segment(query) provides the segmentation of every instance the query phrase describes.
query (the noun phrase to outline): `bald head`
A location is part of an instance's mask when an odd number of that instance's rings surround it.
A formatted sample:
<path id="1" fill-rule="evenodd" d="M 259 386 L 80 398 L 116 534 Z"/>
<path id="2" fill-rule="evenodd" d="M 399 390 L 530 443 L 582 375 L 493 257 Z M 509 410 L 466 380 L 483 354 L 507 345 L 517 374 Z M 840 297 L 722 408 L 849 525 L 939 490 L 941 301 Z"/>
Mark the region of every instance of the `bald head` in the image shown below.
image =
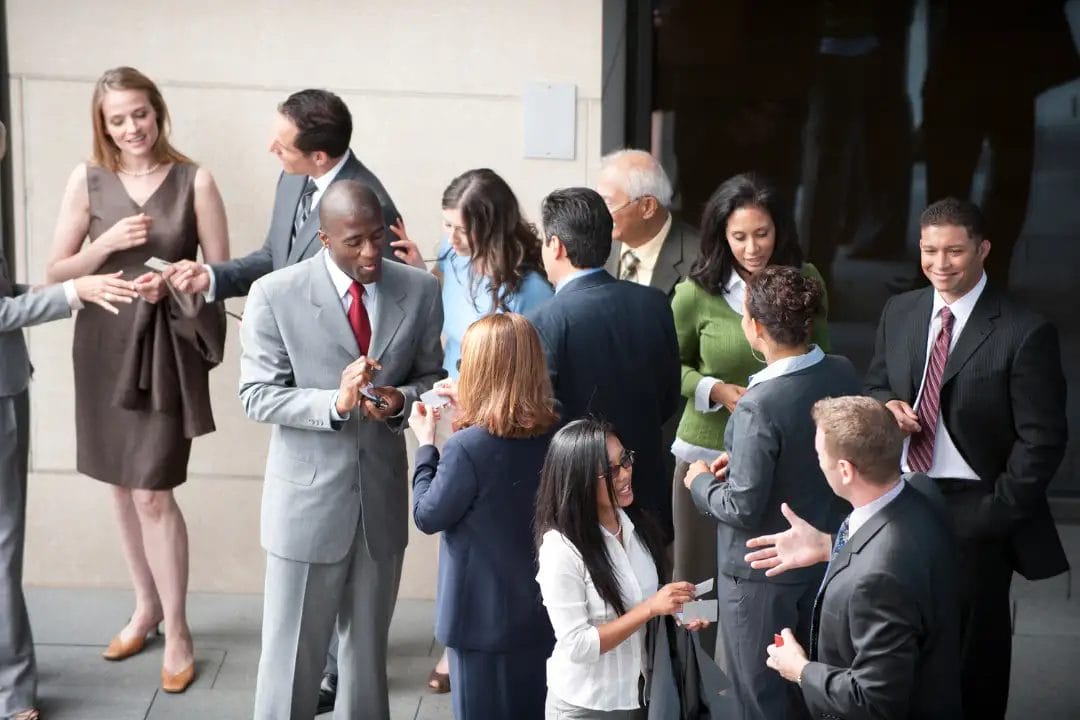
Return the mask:
<path id="1" fill-rule="evenodd" d="M 381 275 L 382 252 L 384 247 L 386 231 L 381 207 L 378 197 L 368 186 L 353 180 L 342 180 L 331 184 L 319 202 L 320 240 L 334 261 L 343 272 L 362 284 L 376 283 Z"/>
<path id="2" fill-rule="evenodd" d="M 319 203 L 319 215 L 320 223 L 324 228 L 348 217 L 360 217 L 378 219 L 379 225 L 383 223 L 381 204 L 375 192 L 368 186 L 356 180 L 341 180 L 331 184 L 325 192 Z"/>

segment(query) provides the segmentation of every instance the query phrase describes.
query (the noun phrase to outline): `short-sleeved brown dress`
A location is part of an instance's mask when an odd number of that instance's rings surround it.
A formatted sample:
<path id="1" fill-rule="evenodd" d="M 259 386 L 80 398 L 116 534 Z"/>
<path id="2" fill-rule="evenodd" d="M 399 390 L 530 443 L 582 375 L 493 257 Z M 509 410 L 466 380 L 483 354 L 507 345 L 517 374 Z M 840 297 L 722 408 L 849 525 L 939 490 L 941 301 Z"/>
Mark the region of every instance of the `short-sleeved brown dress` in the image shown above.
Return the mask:
<path id="1" fill-rule="evenodd" d="M 208 387 L 208 371 L 221 361 L 225 330 L 223 307 L 172 294 L 155 305 L 138 299 L 131 304 L 117 304 L 119 316 L 90 303 L 78 313 L 75 323 L 73 350 L 78 471 L 98 480 L 130 488 L 158 490 L 173 488 L 185 481 L 192 438 L 214 430 Z M 176 163 L 169 170 L 163 182 L 141 207 L 133 201 L 115 173 L 103 168 L 87 165 L 90 220 L 88 235 L 91 243 L 122 218 L 144 212 L 153 219 L 146 244 L 111 254 L 96 273 L 123 271 L 127 280 L 149 271 L 143 263 L 153 255 L 167 261 L 196 258 L 198 240 L 194 202 L 195 165 Z"/>

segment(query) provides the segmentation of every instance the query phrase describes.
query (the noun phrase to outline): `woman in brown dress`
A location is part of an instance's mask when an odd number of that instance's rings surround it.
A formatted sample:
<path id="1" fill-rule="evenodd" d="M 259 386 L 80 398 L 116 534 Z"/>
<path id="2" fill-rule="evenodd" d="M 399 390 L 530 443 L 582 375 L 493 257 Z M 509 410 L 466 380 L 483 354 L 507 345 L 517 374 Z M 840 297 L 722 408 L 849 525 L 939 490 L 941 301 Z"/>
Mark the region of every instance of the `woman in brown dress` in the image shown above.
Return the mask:
<path id="1" fill-rule="evenodd" d="M 182 692 L 194 678 L 194 649 L 186 614 L 188 543 L 186 524 L 171 490 L 185 481 L 192 438 L 214 430 L 209 400 L 208 371 L 220 361 L 225 325 L 221 307 L 178 294 L 144 264 L 153 257 L 169 262 L 195 258 L 200 247 L 205 263 L 228 260 L 227 224 L 223 203 L 212 176 L 168 144 L 168 111 L 156 85 L 135 69 L 123 67 L 107 71 L 96 84 L 92 104 L 94 136 L 93 160 L 74 168 L 65 190 L 46 276 L 53 283 L 87 274 L 121 271 L 133 281 L 142 299 L 114 315 L 89 306 L 77 315 L 73 348 L 78 471 L 111 485 L 124 553 L 135 590 L 135 608 L 127 625 L 114 637 L 103 657 L 119 661 L 142 650 L 146 637 L 164 620 L 165 646 L 161 678 L 165 691 Z"/>

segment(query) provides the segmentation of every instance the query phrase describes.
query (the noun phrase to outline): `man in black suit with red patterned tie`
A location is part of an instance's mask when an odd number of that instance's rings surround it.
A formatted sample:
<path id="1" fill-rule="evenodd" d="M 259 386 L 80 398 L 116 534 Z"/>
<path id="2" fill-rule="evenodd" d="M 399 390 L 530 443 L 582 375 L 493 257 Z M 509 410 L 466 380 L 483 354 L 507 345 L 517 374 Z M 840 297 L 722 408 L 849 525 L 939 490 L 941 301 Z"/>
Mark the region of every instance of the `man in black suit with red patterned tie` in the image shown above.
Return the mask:
<path id="1" fill-rule="evenodd" d="M 1011 652 L 1010 584 L 1014 570 L 1029 579 L 1048 578 L 1069 569 L 1046 499 L 1046 488 L 1063 458 L 1067 435 L 1065 408 L 1066 391 L 1056 330 L 1047 320 L 1009 300 L 982 269 L 991 248 L 978 207 L 968 201 L 948 198 L 929 205 L 920 218 L 921 266 L 932 287 L 897 295 L 887 302 L 879 324 L 875 354 L 866 378 L 866 392 L 887 405 L 907 437 L 902 458 L 903 470 L 927 473 L 944 493 L 959 544 L 962 669 L 961 686 L 965 718 L 1004 718 L 1008 695 Z"/>

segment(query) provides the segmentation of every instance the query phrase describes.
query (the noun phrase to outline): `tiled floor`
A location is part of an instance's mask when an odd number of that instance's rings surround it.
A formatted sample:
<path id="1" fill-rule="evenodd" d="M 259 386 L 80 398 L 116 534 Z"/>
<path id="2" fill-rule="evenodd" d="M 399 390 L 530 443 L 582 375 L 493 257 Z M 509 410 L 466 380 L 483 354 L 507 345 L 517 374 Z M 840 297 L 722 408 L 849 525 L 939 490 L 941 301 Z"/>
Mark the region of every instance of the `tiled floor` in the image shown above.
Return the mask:
<path id="1" fill-rule="evenodd" d="M 130 595 L 125 591 L 33 588 L 28 593 L 38 652 L 41 703 L 48 720 L 239 720 L 250 719 L 260 641 L 261 596 L 197 594 L 190 598 L 191 623 L 196 636 L 199 677 L 188 693 L 170 697 L 157 690 L 162 647 L 155 640 L 146 652 L 121 663 L 108 663 L 98 657 L 105 642 L 125 621 L 130 609 Z M 1009 718 L 1064 720 L 1080 717 L 1080 684 L 1075 681 L 1075 670 L 1080 664 L 1080 581 L 1074 575 L 1066 575 L 1034 584 L 1017 577 L 1014 585 L 1015 607 L 1014 657 Z M 449 698 L 426 693 L 425 680 L 440 650 L 432 639 L 432 603 L 420 601 L 400 601 L 392 624 L 389 672 L 393 720 L 443 720 L 451 717 Z M 1072 564 L 1080 568 L 1080 526 L 1060 527 Z"/>

